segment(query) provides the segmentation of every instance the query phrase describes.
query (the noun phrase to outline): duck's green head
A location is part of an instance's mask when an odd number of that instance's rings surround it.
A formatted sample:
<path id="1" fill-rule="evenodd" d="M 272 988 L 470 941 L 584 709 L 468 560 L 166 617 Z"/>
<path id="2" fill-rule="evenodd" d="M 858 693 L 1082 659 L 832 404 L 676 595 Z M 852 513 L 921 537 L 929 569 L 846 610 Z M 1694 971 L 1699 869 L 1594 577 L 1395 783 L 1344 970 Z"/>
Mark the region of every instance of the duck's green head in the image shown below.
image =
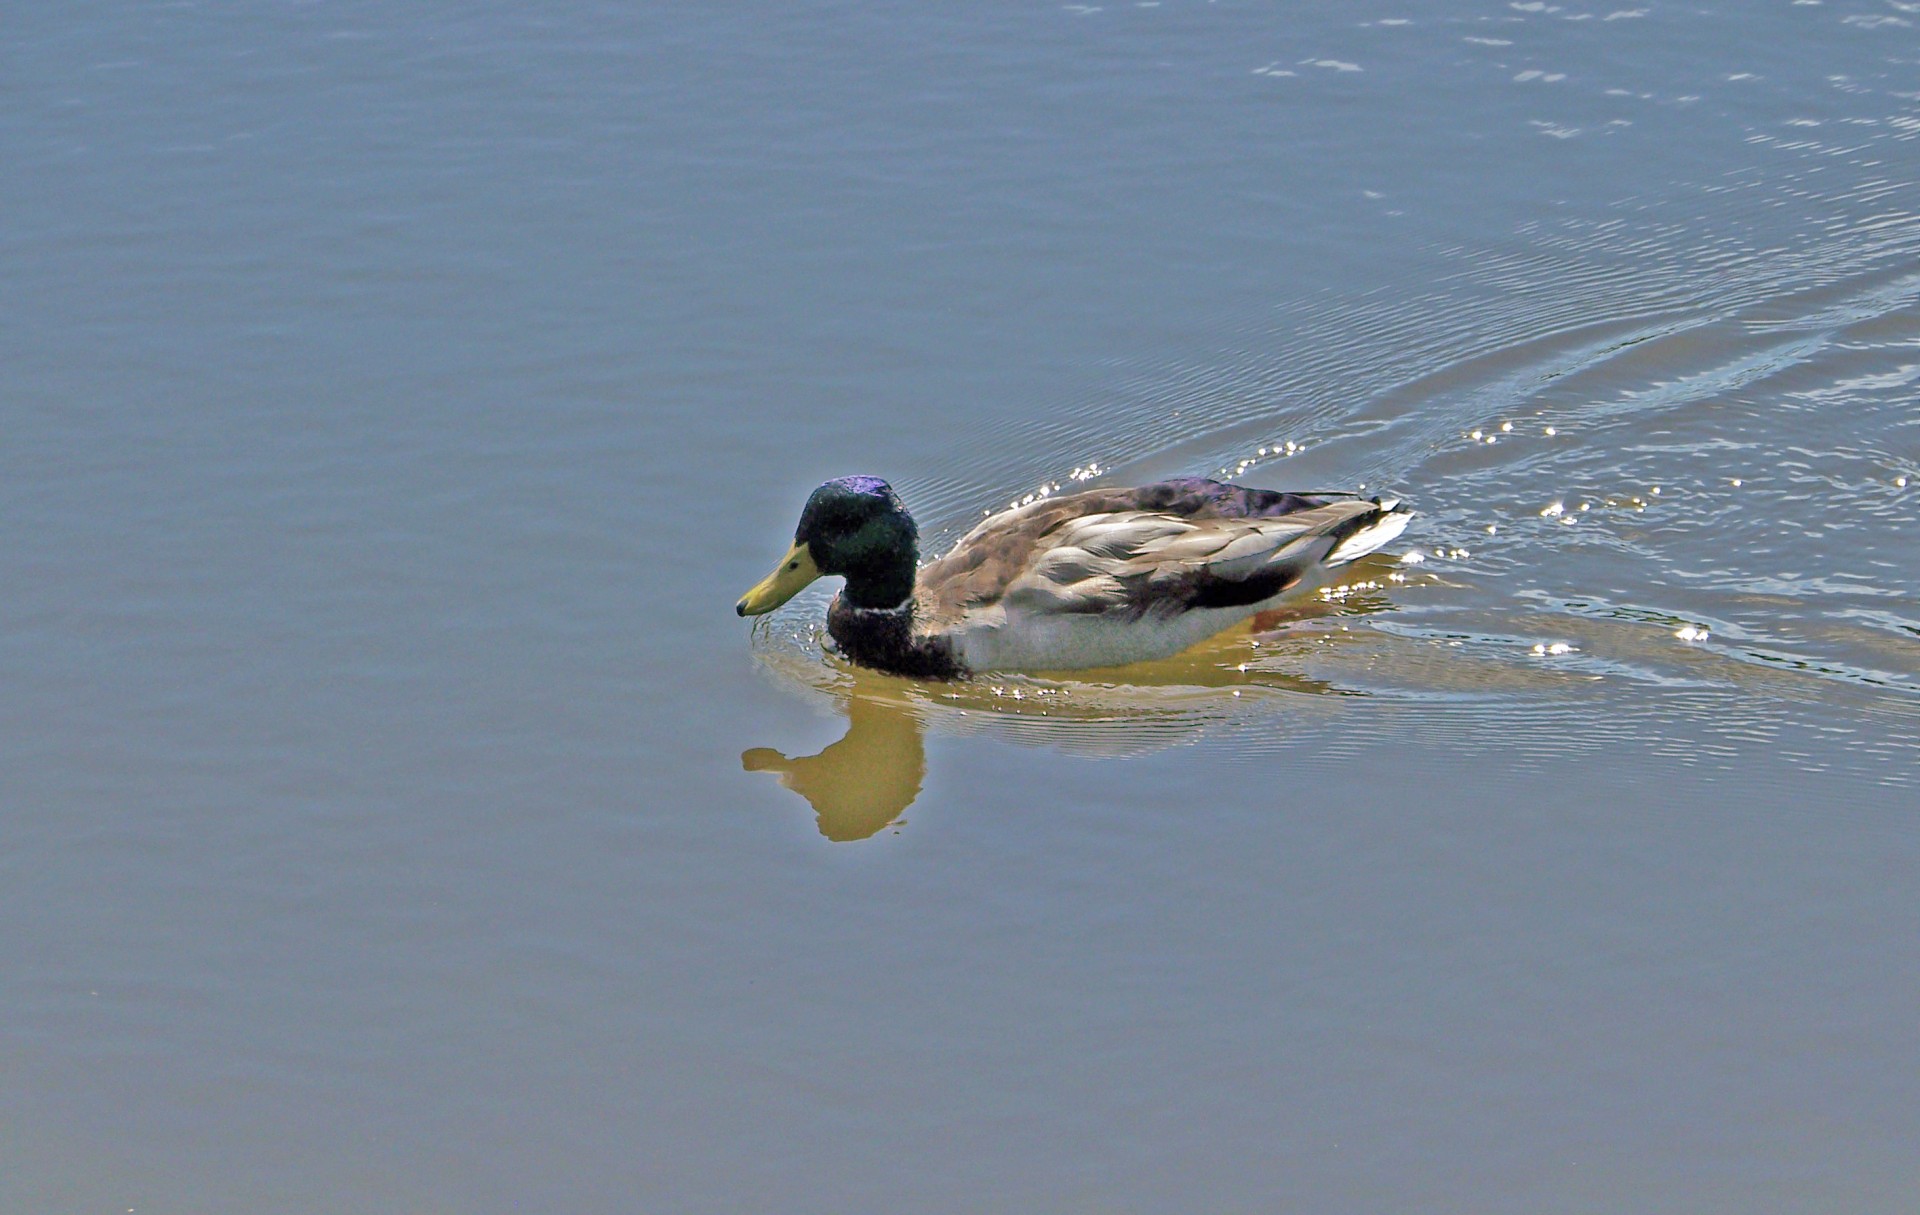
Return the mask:
<path id="1" fill-rule="evenodd" d="M 742 616 L 765 614 L 780 606 L 821 575 L 840 575 L 846 578 L 845 599 L 857 607 L 894 608 L 911 598 L 917 561 L 917 528 L 904 506 L 886 481 L 865 475 L 829 480 L 811 494 L 803 510 L 793 544 L 776 569 L 738 601 L 735 611 Z"/>

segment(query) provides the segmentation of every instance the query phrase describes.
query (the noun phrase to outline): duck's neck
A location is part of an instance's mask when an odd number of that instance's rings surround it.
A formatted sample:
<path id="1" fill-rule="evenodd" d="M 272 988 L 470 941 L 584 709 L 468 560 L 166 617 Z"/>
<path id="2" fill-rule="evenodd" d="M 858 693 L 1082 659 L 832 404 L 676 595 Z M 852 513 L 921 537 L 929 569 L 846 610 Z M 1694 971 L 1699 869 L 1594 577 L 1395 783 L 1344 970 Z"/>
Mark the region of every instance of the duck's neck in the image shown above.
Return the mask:
<path id="1" fill-rule="evenodd" d="M 841 597 L 854 606 L 865 610 L 890 611 L 906 608 L 910 613 L 917 566 L 917 544 L 909 533 L 903 542 L 897 539 L 887 547 L 876 547 L 864 552 L 856 551 L 843 557 L 845 582 Z"/>
<path id="2" fill-rule="evenodd" d="M 827 630 L 847 658 L 860 665 L 914 678 L 954 679 L 966 673 L 954 654 L 950 641 L 930 636 L 915 630 L 915 604 L 911 598 L 887 608 L 867 608 L 852 602 L 845 591 L 830 604 Z"/>

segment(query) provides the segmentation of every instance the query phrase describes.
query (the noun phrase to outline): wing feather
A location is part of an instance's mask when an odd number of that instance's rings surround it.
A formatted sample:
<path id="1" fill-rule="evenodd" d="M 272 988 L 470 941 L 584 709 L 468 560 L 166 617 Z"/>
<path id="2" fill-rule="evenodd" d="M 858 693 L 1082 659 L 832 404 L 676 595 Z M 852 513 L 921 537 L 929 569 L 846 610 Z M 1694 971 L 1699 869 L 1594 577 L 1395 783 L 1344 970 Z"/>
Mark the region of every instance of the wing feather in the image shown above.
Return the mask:
<path id="1" fill-rule="evenodd" d="M 1197 608 L 1242 606 L 1271 599 L 1309 578 L 1337 547 L 1383 509 L 1374 502 L 1356 499 L 1320 501 L 1288 495 L 1279 514 L 1222 513 L 1210 499 L 1142 510 L 1139 503 L 1155 486 L 1133 491 L 1090 491 L 1040 501 L 981 521 L 945 556 L 921 569 L 917 594 L 935 621 L 953 622 L 1003 604 L 1008 608 L 1041 613 L 1177 613 Z"/>

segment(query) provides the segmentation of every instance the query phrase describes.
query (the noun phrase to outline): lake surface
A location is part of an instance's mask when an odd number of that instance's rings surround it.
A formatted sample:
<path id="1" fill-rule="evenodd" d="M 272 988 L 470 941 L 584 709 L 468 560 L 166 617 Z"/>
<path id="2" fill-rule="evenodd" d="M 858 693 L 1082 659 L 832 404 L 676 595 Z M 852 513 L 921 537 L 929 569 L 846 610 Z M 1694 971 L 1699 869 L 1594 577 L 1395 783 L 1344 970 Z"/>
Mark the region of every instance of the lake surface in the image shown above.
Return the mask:
<path id="1" fill-rule="evenodd" d="M 0 1208 L 10 1212 L 1808 1212 L 1913 1210 L 1920 1198 L 1920 118 L 1920 14 L 1911 3 L 1581 3 L 652 6 L 116 3 L 14 7 L 0 41 Z M 810 488 L 854 471 L 888 476 L 936 552 L 989 510 L 1055 488 L 1193 474 L 1398 494 L 1421 513 L 1405 537 L 1280 625 L 1127 671 L 923 685 L 850 671 L 821 649 L 824 588 L 750 629 L 731 604 L 783 551 Z"/>

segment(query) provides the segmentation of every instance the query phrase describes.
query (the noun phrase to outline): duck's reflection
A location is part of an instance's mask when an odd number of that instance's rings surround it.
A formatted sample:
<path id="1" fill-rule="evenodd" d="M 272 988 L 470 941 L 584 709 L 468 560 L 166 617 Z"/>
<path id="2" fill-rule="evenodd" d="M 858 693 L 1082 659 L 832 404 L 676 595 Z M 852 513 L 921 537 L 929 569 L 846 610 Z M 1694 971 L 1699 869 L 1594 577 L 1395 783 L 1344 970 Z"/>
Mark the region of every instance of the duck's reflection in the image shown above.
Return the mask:
<path id="1" fill-rule="evenodd" d="M 775 772 L 781 784 L 806 799 L 814 808 L 820 833 L 836 843 L 867 839 L 895 822 L 919 794 L 925 777 L 926 763 L 921 723 L 915 710 L 898 700 L 855 689 L 842 701 L 849 723 L 844 736 L 815 755 L 789 758 L 773 748 L 757 747 L 743 752 L 742 763 L 745 770 Z"/>
<path id="2" fill-rule="evenodd" d="M 751 747 L 740 756 L 745 771 L 770 772 L 813 807 L 821 835 L 837 843 L 868 839 L 897 823 L 922 790 L 927 768 L 924 732 L 929 722 L 946 731 L 986 730 L 1007 738 L 1090 756 L 1132 755 L 1172 746 L 1245 713 L 1241 694 L 1305 693 L 1316 702 L 1369 694 L 1313 676 L 1300 669 L 1330 643 L 1358 640 L 1338 627 L 1338 620 L 1387 607 L 1385 598 L 1372 591 L 1331 603 L 1314 601 L 1263 615 L 1174 658 L 1120 668 L 1073 672 L 1068 679 L 1023 676 L 927 684 L 849 666 L 831 657 L 822 663 L 814 634 L 802 634 L 792 646 L 763 645 L 759 658 L 783 678 L 826 694 L 848 718 L 844 736 L 815 755 L 790 758 L 772 747 Z M 1309 711 L 1295 704 L 1293 717 Z"/>
<path id="3" fill-rule="evenodd" d="M 839 843 L 870 838 L 896 822 L 921 791 L 926 776 L 925 717 L 933 713 L 955 728 L 955 715 L 1007 736 L 1089 755 L 1127 755 L 1174 745 L 1232 709 L 1217 696 L 1220 689 L 1261 687 L 1316 694 L 1339 693 L 1340 689 L 1315 678 L 1221 662 L 1222 655 L 1196 651 L 1186 659 L 1106 671 L 1076 672 L 1090 681 L 1071 684 L 1028 678 L 925 686 L 897 677 L 807 659 L 805 667 L 841 675 L 823 688 L 848 719 L 844 736 L 815 755 L 790 757 L 771 747 L 751 747 L 740 756 L 745 771 L 770 772 L 813 807 L 822 836 Z"/>

